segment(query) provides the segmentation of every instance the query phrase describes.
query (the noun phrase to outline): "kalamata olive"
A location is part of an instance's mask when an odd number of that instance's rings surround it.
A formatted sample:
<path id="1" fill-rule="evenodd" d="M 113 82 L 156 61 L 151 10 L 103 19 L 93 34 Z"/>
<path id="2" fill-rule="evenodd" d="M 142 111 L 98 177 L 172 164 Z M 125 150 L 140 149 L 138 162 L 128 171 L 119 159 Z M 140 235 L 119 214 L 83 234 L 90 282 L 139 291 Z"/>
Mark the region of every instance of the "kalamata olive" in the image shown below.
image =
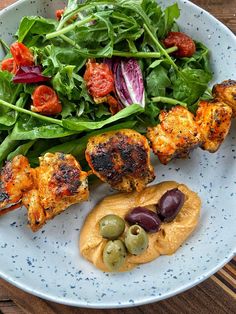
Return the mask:
<path id="1" fill-rule="evenodd" d="M 124 244 L 123 241 L 119 240 L 115 240 L 113 241 L 108 241 L 105 247 L 104 246 L 103 257 L 103 261 L 104 263 L 110 271 L 117 271 L 123 264 L 127 255 L 126 249 Z"/>
<path id="2" fill-rule="evenodd" d="M 132 210 L 126 215 L 125 219 L 130 225 L 137 224 L 141 226 L 145 231 L 152 233 L 156 232 L 160 229 L 161 221 L 156 213 L 144 207 L 137 207 Z"/>
<path id="3" fill-rule="evenodd" d="M 125 245 L 129 253 L 136 255 L 140 255 L 141 254 L 147 249 L 148 245 L 148 238 L 147 234 L 143 228 L 138 225 L 132 225 L 128 230 L 125 237 Z"/>
<path id="4" fill-rule="evenodd" d="M 117 239 L 124 231 L 125 227 L 125 223 L 123 219 L 120 217 L 116 215 L 112 214 L 104 216 L 100 221 L 99 224 L 100 229 L 100 233 L 103 237 L 108 239 L 113 240 Z"/>
<path id="5" fill-rule="evenodd" d="M 163 194 L 159 201 L 158 205 L 158 214 L 161 220 L 165 222 L 169 222 L 173 220 L 177 215 L 184 204 L 185 196 L 181 191 L 176 188 L 175 188 L 171 190 L 169 190 Z"/>

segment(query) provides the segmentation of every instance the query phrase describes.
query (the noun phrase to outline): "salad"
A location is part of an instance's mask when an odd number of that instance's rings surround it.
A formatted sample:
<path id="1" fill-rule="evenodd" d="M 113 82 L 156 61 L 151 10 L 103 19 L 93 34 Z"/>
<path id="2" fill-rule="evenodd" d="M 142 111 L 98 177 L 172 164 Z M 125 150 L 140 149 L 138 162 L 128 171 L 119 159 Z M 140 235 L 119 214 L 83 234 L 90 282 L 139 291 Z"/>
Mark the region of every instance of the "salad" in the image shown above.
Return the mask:
<path id="1" fill-rule="evenodd" d="M 206 99 L 212 97 L 207 91 L 212 75 L 209 63 L 209 50 L 201 43 L 195 42 L 188 36 L 180 32 L 176 21 L 181 13 L 176 3 L 163 10 L 154 0 L 117 0 L 113 1 L 89 0 L 79 4 L 77 0 L 69 0 L 66 8 L 56 12 L 54 20 L 38 16 L 27 16 L 22 18 L 13 43 L 10 47 L 1 39 L 1 43 L 6 55 L 0 66 L 0 164 L 21 154 L 28 158 L 32 166 L 38 166 L 38 157 L 48 152 L 53 153 L 58 151 L 72 154 L 83 163 L 85 159 L 84 154 L 89 137 L 105 132 L 127 128 L 146 134 L 147 127 L 159 124 L 159 114 L 162 109 L 169 109 L 179 104 L 192 112 L 196 111 L 199 99 Z"/>

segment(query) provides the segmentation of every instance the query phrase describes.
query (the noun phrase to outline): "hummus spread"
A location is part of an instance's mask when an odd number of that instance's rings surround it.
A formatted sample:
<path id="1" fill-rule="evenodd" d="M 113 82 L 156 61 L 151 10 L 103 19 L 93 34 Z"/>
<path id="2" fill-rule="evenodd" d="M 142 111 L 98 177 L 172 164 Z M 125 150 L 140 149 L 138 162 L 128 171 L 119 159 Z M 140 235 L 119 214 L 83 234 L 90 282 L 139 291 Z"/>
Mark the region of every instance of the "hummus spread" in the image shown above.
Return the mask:
<path id="1" fill-rule="evenodd" d="M 86 219 L 80 234 L 80 251 L 83 256 L 101 270 L 107 272 L 109 271 L 103 261 L 103 250 L 108 240 L 104 239 L 100 234 L 99 227 L 99 223 L 100 219 L 109 214 L 114 214 L 124 218 L 127 213 L 132 209 L 139 206 L 145 207 L 156 212 L 156 205 L 163 194 L 169 190 L 177 188 L 185 194 L 185 203 L 175 219 L 168 223 L 162 223 L 159 231 L 155 233 L 148 233 L 149 241 L 149 245 L 146 251 L 140 255 L 136 256 L 128 253 L 125 261 L 119 271 L 127 271 L 141 264 L 149 262 L 155 259 L 161 255 L 169 255 L 174 253 L 193 231 L 198 223 L 201 205 L 201 201 L 197 194 L 192 191 L 186 186 L 173 181 L 167 181 L 145 188 L 142 192 L 125 193 L 121 193 L 109 196 L 103 199 L 90 213 Z M 123 239 L 125 233 L 119 238 Z M 127 223 L 126 228 L 129 228 Z"/>

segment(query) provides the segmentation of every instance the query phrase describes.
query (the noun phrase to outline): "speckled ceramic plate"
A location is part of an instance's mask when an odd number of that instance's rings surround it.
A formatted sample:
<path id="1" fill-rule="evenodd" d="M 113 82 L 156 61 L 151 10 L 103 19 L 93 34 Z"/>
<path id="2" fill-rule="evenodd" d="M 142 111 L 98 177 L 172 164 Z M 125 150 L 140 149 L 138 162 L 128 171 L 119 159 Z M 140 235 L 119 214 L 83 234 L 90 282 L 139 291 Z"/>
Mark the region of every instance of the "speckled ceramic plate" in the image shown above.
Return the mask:
<path id="1" fill-rule="evenodd" d="M 173 162 L 166 166 L 162 166 L 154 159 L 157 177 L 156 183 L 165 180 L 175 180 L 186 184 L 200 195 L 203 202 L 200 223 L 192 235 L 174 255 L 161 257 L 151 263 L 141 266 L 130 272 L 119 274 L 107 274 L 99 271 L 80 256 L 78 244 L 79 232 L 85 218 L 90 209 L 103 197 L 112 192 L 103 184 L 92 187 L 90 199 L 88 203 L 78 206 L 74 206 L 50 222 L 41 230 L 37 233 L 33 234 L 26 225 L 26 209 L 21 209 L 0 218 L 0 273 L 3 278 L 28 292 L 53 301 L 76 306 L 101 308 L 126 307 L 157 301 L 174 295 L 192 287 L 208 277 L 219 269 L 234 256 L 236 249 L 236 155 L 235 148 L 236 124 L 234 120 L 231 128 L 231 132 L 218 152 L 214 154 L 207 153 L 199 149 L 194 151 L 189 160 L 181 160 Z M 221 81 L 229 78 L 236 79 L 236 38 L 226 27 L 206 12 L 188 1 L 178 0 L 181 10 L 181 18 L 179 22 L 183 30 L 197 40 L 202 41 L 211 49 L 214 72 L 214 81 Z M 48 0 L 36 1 L 22 0 L 0 13 L 0 36 L 10 43 L 21 17 L 25 15 L 34 15 L 39 14 L 44 16 L 53 15 L 54 9 L 63 7 L 63 1 L 56 1 Z M 163 1 L 167 6 L 175 1 Z"/>

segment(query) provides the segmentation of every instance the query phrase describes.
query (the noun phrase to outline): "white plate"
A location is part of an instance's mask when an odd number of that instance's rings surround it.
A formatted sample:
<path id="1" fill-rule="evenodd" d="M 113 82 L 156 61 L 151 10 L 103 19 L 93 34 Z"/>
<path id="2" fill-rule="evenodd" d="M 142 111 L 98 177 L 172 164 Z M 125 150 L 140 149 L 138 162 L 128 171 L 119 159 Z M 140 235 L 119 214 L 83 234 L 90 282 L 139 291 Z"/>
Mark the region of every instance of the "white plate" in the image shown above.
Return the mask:
<path id="1" fill-rule="evenodd" d="M 185 183 L 194 191 L 198 192 L 203 202 L 200 222 L 194 233 L 174 255 L 161 257 L 151 263 L 141 266 L 130 272 L 119 274 L 107 274 L 99 271 L 80 256 L 78 247 L 79 231 L 87 214 L 97 201 L 109 193 L 109 189 L 103 184 L 92 188 L 90 199 L 88 203 L 70 209 L 53 220 L 37 233 L 33 234 L 26 225 L 26 209 L 19 210 L 0 218 L 0 273 L 3 279 L 30 293 L 46 299 L 65 304 L 86 307 L 104 308 L 132 306 L 157 301 L 177 294 L 196 285 L 218 270 L 234 256 L 236 251 L 236 156 L 235 147 L 236 125 L 234 121 L 229 135 L 218 152 L 214 154 L 206 153 L 199 149 L 194 151 L 189 160 L 179 160 L 171 163 L 167 166 L 162 166 L 155 160 L 157 178 L 156 182 L 169 179 Z M 197 40 L 202 41 L 211 49 L 214 71 L 214 81 L 219 82 L 227 78 L 236 79 L 236 40 L 234 35 L 223 25 L 209 14 L 190 2 L 182 0 L 178 0 L 181 10 L 181 17 L 179 23 L 184 31 Z M 25 15 L 54 15 L 55 7 L 62 8 L 64 2 L 47 0 L 41 1 L 35 1 L 23 0 L 4 10 L 0 14 L 0 35 L 9 42 L 13 41 L 11 35 L 16 31 L 20 18 Z M 163 1 L 167 6 L 175 1 Z"/>

